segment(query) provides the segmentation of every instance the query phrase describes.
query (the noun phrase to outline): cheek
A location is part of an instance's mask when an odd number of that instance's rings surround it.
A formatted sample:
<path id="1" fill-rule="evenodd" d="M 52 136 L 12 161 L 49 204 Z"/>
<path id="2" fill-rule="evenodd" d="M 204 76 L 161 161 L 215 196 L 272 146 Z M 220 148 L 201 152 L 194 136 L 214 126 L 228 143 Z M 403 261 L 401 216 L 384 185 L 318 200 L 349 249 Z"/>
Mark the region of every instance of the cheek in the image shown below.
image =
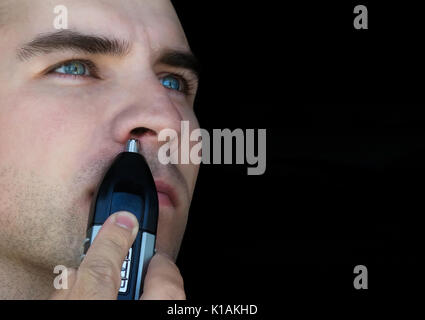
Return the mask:
<path id="1" fill-rule="evenodd" d="M 196 141 L 189 141 L 189 164 L 179 164 L 178 166 L 180 171 L 185 178 L 188 184 L 190 196 L 192 196 L 195 186 L 198 174 L 199 169 L 199 165 L 192 163 L 191 158 L 191 154 L 192 148 L 195 152 L 197 150 L 196 146 L 199 146 L 200 142 Z M 186 111 L 182 113 L 182 117 L 185 121 L 189 121 L 189 131 L 186 137 L 190 137 L 194 130 L 199 129 L 199 123 L 192 109 L 186 109 Z M 180 150 L 180 152 L 184 152 L 184 150 Z M 201 156 L 201 153 L 198 155 Z"/>
<path id="2" fill-rule="evenodd" d="M 182 164 L 178 166 L 180 166 L 180 170 L 181 172 L 188 184 L 189 190 L 190 195 L 189 193 L 190 199 L 192 196 L 194 191 L 197 178 L 199 169 L 199 165 L 191 164 Z"/>
<path id="3" fill-rule="evenodd" d="M 9 106 L 13 106 L 13 108 L 9 108 L 7 112 L 0 117 L 0 151 L 2 162 L 9 162 L 10 165 L 24 169 L 32 169 L 41 174 L 50 174 L 54 175 L 58 178 L 65 178 L 69 168 L 66 161 L 71 161 L 69 154 L 73 148 L 73 144 L 79 141 L 78 136 L 85 133 L 81 129 L 81 122 L 69 108 L 69 102 L 66 106 L 58 100 L 52 101 L 54 99 L 41 99 L 31 95 L 24 95 L 17 98 L 12 101 L 8 101 Z M 64 167 L 63 173 L 57 172 L 60 167 Z"/>
<path id="4" fill-rule="evenodd" d="M 23 99 L 17 99 L 15 100 L 9 100 L 7 103 L 8 110 L 0 116 L 0 152 L 3 164 L 7 163 L 15 165 L 20 164 L 24 166 L 44 152 L 45 150 L 41 149 L 38 141 L 43 138 L 43 132 L 47 130 L 46 121 L 41 110 L 37 110 L 31 102 Z"/>

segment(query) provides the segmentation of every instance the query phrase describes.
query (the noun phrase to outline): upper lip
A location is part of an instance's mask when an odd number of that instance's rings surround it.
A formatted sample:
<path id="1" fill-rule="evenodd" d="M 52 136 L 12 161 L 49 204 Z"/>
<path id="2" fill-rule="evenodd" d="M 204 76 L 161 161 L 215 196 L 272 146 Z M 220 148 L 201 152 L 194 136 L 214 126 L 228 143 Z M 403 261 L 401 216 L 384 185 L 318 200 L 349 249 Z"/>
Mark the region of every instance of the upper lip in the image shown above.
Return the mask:
<path id="1" fill-rule="evenodd" d="M 179 205 L 179 203 L 176 190 L 173 187 L 162 180 L 158 179 L 158 180 L 154 179 L 156 187 L 158 193 L 163 193 L 167 195 L 169 197 L 171 202 L 175 208 Z"/>

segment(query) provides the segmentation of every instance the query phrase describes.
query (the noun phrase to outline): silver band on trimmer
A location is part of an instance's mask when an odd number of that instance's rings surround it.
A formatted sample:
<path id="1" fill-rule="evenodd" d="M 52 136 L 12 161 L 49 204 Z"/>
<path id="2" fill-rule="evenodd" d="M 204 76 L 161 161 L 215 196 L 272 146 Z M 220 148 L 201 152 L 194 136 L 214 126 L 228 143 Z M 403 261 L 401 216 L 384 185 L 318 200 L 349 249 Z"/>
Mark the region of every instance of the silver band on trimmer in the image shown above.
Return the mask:
<path id="1" fill-rule="evenodd" d="M 102 226 L 103 225 L 94 225 L 92 228 L 91 238 L 90 242 L 90 246 L 92 244 L 94 240 Z"/>
<path id="2" fill-rule="evenodd" d="M 141 245 L 142 245 L 140 252 L 139 266 L 137 274 L 136 288 L 135 293 L 135 300 L 138 300 L 140 297 L 142 282 L 143 278 L 145 275 L 148 264 L 154 253 L 155 247 L 155 242 L 156 236 L 152 234 L 147 232 L 143 232 L 142 235 Z"/>
<path id="3" fill-rule="evenodd" d="M 129 139 L 126 145 L 125 151 L 128 152 L 139 153 L 139 143 L 137 139 Z"/>

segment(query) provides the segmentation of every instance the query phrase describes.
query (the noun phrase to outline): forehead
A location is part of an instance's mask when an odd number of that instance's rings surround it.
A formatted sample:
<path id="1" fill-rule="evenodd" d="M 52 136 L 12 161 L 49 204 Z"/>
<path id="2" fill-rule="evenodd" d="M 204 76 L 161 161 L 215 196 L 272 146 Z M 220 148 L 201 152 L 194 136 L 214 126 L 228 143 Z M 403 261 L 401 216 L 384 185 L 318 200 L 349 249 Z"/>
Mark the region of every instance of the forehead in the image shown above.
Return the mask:
<path id="1" fill-rule="evenodd" d="M 189 48 L 183 29 L 172 5 L 169 0 L 128 0 L 122 1 L 110 0 L 17 0 L 9 3 L 9 10 L 13 10 L 13 15 L 20 17 L 11 22 L 28 41 L 37 34 L 57 31 L 54 27 L 54 19 L 61 14 L 53 9 L 58 6 L 65 6 L 67 12 L 69 29 L 85 33 L 109 35 L 136 43 L 140 43 L 144 46 L 148 45 L 153 51 L 164 47 L 184 50 Z"/>

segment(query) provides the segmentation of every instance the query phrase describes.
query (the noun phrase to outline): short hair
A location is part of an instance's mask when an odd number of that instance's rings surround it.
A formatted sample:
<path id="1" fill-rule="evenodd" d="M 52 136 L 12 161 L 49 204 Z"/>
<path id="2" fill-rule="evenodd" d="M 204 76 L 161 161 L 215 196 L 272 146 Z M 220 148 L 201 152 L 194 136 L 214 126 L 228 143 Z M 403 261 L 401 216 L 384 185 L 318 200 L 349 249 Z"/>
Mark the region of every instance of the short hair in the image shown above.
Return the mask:
<path id="1" fill-rule="evenodd" d="M 10 9 L 12 8 L 19 5 L 20 4 L 16 2 L 22 0 L 0 0 L 0 27 L 2 27 L 6 25 L 11 21 L 11 17 L 10 16 L 15 13 Z"/>
<path id="2" fill-rule="evenodd" d="M 6 24 L 7 14 L 7 9 L 8 1 L 6 0 L 0 0 L 0 27 Z"/>

